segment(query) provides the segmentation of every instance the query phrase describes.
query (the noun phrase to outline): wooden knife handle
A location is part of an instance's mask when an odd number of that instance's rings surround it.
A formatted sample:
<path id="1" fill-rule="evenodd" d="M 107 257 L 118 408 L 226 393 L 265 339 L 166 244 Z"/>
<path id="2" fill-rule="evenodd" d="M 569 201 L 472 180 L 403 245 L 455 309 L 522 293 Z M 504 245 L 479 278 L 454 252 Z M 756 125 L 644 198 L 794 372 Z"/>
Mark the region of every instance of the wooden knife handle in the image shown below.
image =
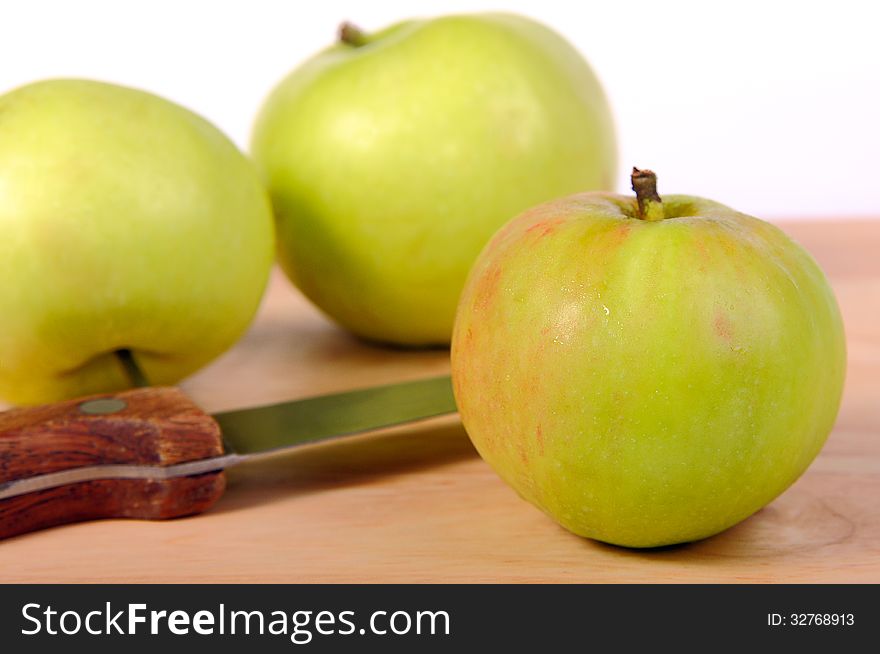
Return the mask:
<path id="1" fill-rule="evenodd" d="M 223 451 L 220 430 L 216 422 L 177 388 L 151 387 L 112 394 L 92 396 L 45 406 L 15 409 L 0 413 L 0 484 L 33 476 L 82 467 L 109 464 L 126 464 L 166 466 L 220 455 Z M 220 471 L 194 476 L 163 480 L 113 479 L 75 483 L 0 500 L 0 539 L 64 523 L 105 518 L 166 519 L 198 513 L 207 509 L 223 494 L 226 476 Z"/>

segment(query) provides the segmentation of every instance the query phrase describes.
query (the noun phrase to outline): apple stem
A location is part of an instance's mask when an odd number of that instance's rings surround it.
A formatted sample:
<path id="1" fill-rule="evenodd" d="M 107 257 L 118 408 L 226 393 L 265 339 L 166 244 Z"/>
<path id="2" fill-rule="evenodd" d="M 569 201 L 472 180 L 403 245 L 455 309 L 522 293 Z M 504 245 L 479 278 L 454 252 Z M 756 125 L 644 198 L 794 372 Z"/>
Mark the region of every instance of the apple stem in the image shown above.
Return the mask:
<path id="1" fill-rule="evenodd" d="M 127 377 L 132 387 L 140 388 L 150 386 L 149 382 L 145 375 L 136 362 L 130 349 L 120 349 L 115 351 L 115 355 L 121 364 Z"/>
<path id="2" fill-rule="evenodd" d="M 355 47 L 360 47 L 366 45 L 368 42 L 365 32 L 350 22 L 343 22 L 338 29 L 338 38 L 340 42 Z"/>
<path id="3" fill-rule="evenodd" d="M 633 166 L 631 178 L 632 188 L 636 193 L 638 205 L 638 218 L 647 221 L 657 221 L 664 219 L 664 211 L 661 198 L 657 192 L 657 178 L 655 173 L 647 169 L 641 170 Z"/>

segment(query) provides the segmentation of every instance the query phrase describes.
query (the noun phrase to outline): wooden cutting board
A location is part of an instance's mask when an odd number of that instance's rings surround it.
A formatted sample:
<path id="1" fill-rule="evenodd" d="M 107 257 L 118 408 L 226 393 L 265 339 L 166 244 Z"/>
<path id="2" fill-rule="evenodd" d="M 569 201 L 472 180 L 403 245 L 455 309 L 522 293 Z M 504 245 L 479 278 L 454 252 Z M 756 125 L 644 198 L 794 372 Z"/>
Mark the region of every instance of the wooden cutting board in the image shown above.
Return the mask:
<path id="1" fill-rule="evenodd" d="M 227 495 L 207 515 L 167 522 L 108 521 L 67 526 L 0 542 L 0 582 L 430 582 L 880 582 L 880 222 L 839 221 L 782 223 L 782 227 L 812 252 L 831 278 L 842 308 L 848 337 L 849 369 L 843 404 L 835 430 L 815 463 L 794 486 L 758 514 L 719 536 L 697 543 L 649 551 L 630 551 L 574 537 L 515 495 L 477 456 L 455 416 L 286 454 L 230 471 Z M 383 349 L 358 342 L 327 322 L 276 272 L 260 315 L 247 336 L 230 352 L 182 386 L 209 411 L 241 407 L 448 372 L 448 352 Z"/>

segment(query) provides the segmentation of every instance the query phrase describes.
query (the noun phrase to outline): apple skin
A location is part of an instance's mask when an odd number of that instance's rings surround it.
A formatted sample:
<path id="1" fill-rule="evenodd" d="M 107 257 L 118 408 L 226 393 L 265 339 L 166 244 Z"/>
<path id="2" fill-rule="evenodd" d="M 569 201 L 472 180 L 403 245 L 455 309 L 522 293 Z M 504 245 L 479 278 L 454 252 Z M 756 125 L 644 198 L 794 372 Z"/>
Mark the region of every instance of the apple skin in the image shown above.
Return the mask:
<path id="1" fill-rule="evenodd" d="M 664 219 L 652 223 L 638 219 L 635 198 L 597 193 L 577 195 L 540 206 L 511 221 L 493 238 L 477 260 L 461 298 L 451 347 L 454 388 L 463 423 L 479 453 L 512 488 L 575 534 L 618 545 L 641 548 L 687 542 L 717 534 L 764 507 L 802 474 L 825 442 L 837 415 L 845 373 L 845 337 L 835 297 L 817 263 L 778 228 L 709 200 L 685 196 L 663 196 Z"/>
<path id="2" fill-rule="evenodd" d="M 365 46 L 337 44 L 309 60 L 279 84 L 263 106 L 253 131 L 252 152 L 271 192 L 277 219 L 280 263 L 292 281 L 325 313 L 362 338 L 410 346 L 449 344 L 457 300 L 470 266 L 491 235 L 512 216 L 537 203 L 585 189 L 611 189 L 615 183 L 616 146 L 610 110 L 597 79 L 581 56 L 557 34 L 531 20 L 507 14 L 480 14 L 404 22 L 365 38 Z"/>
<path id="3" fill-rule="evenodd" d="M 12 403 L 30 404 L 129 387 L 129 381 L 113 352 L 128 347 L 152 384 L 171 384 L 193 372 L 233 344 L 249 324 L 261 299 L 274 253 L 274 226 L 268 197 L 252 164 L 213 126 L 188 110 L 145 92 L 99 82 L 66 79 L 37 82 L 0 96 L 0 261 L 4 282 L 0 287 L 0 397 Z"/>

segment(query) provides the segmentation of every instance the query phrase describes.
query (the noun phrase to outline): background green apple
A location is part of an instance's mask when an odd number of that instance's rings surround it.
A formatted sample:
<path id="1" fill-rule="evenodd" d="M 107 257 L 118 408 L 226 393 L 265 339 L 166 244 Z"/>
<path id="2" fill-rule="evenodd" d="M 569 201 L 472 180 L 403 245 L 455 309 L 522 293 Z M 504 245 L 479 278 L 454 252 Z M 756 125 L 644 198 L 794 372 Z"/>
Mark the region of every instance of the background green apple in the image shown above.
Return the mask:
<path id="1" fill-rule="evenodd" d="M 809 255 L 774 226 L 708 200 L 675 194 L 651 201 L 650 189 L 642 189 L 641 208 L 634 198 L 602 193 L 583 194 L 544 204 L 514 219 L 491 240 L 475 265 L 461 299 L 454 331 L 452 357 L 455 392 L 464 425 L 481 455 L 516 491 L 575 533 L 622 546 L 649 547 L 689 541 L 715 534 L 756 512 L 791 484 L 816 456 L 832 427 L 839 405 L 845 370 L 845 341 L 837 304 L 823 274 Z"/>
<path id="2" fill-rule="evenodd" d="M 579 54 L 558 35 L 539 24 L 514 15 L 484 14 L 405 22 L 375 34 L 364 34 L 347 25 L 342 31 L 343 41 L 314 57 L 286 78 L 269 97 L 254 128 L 252 152 L 270 188 L 278 222 L 280 261 L 291 279 L 315 304 L 340 323 L 363 338 L 409 345 L 448 344 L 457 301 L 470 266 L 491 235 L 512 216 L 537 203 L 584 189 L 610 189 L 614 183 L 616 148 L 609 108 L 597 79 Z"/>
<path id="3" fill-rule="evenodd" d="M 189 374 L 231 345 L 248 325 L 258 305 L 273 257 L 273 224 L 268 198 L 252 165 L 217 129 L 187 110 L 150 94 L 109 84 L 78 80 L 53 80 L 25 86 L 0 97 L 0 337 L 0 397 L 14 403 L 32 403 L 121 388 L 130 384 L 113 351 L 129 348 L 152 384 L 172 383 Z"/>

